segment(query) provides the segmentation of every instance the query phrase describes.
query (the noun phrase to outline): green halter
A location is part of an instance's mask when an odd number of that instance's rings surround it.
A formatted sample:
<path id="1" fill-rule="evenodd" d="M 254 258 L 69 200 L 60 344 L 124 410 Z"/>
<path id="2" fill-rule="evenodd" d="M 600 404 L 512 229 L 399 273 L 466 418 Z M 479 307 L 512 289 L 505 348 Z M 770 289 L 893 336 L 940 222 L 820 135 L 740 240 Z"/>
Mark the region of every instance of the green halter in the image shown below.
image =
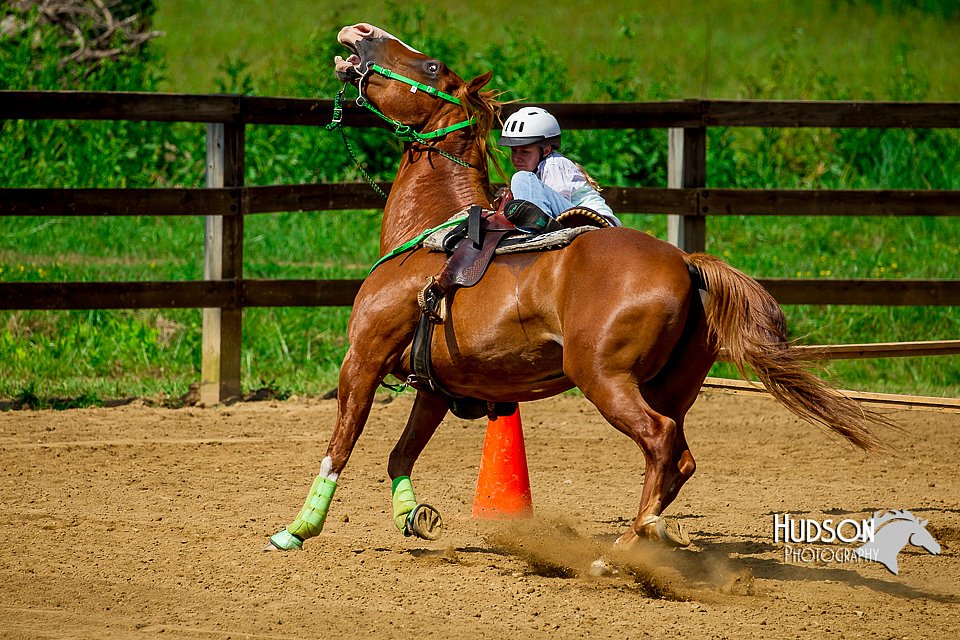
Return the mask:
<path id="1" fill-rule="evenodd" d="M 476 123 L 476 117 L 430 132 L 423 133 L 415 131 L 410 127 L 386 115 L 370 102 L 363 94 L 364 81 L 369 74 L 377 73 L 387 78 L 409 84 L 412 92 L 423 91 L 430 95 L 457 105 L 462 105 L 461 101 L 453 95 L 401 75 L 373 63 L 368 63 L 367 68 L 357 84 L 359 93 L 356 104 L 371 111 L 379 117 L 394 126 L 396 136 L 401 140 L 407 142 L 418 142 L 427 146 L 449 160 L 463 167 L 480 170 L 479 168 L 442 150 L 429 142 L 455 131 L 466 128 Z M 343 86 L 335 97 L 332 121 L 325 128 L 330 131 L 339 129 L 348 152 L 363 176 L 377 194 L 387 200 L 387 196 L 364 169 L 346 136 L 342 125 L 343 103 L 348 81 Z"/>
<path id="2" fill-rule="evenodd" d="M 476 119 L 472 118 L 431 132 L 416 132 L 410 127 L 384 114 L 363 95 L 363 81 L 369 73 L 377 73 L 387 78 L 411 85 L 411 92 L 423 91 L 435 97 L 460 106 L 462 102 L 454 96 L 438 89 L 396 73 L 373 63 L 368 63 L 366 71 L 358 84 L 360 94 L 356 101 L 358 105 L 366 108 L 395 127 L 395 135 L 401 140 L 411 142 L 421 142 L 438 138 L 453 132 L 470 126 L 476 123 Z M 464 166 L 471 166 L 444 153 L 446 157 Z"/>

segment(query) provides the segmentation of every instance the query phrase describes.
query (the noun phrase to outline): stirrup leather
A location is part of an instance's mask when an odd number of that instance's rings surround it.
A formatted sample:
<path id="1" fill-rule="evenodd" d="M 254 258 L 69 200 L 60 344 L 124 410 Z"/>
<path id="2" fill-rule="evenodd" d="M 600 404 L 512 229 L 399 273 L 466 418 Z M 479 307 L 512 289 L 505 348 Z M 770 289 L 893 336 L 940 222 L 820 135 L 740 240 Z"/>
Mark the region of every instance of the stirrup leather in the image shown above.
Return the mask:
<path id="1" fill-rule="evenodd" d="M 436 276 L 429 276 L 424 285 L 417 293 L 417 302 L 422 314 L 428 318 L 434 324 L 444 324 L 447 314 L 447 301 L 445 293 Z"/>

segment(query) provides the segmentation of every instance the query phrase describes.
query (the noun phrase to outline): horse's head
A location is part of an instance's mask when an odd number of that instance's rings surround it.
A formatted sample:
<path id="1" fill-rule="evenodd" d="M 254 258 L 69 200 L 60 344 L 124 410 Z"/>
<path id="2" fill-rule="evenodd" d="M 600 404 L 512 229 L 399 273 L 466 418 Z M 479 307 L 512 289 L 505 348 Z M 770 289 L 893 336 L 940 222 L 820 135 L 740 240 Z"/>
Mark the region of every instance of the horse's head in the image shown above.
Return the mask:
<path id="1" fill-rule="evenodd" d="M 338 41 L 351 51 L 349 58 L 335 57 L 336 76 L 342 81 L 356 84 L 363 99 L 387 117 L 420 133 L 427 133 L 424 129 L 428 126 L 435 130 L 464 119 L 476 118 L 478 105 L 491 103 L 490 96 L 480 96 L 480 89 L 490 81 L 491 71 L 467 83 L 441 61 L 419 52 L 384 30 L 365 22 L 342 28 L 338 35 Z M 492 118 L 477 118 L 481 129 L 492 122 Z"/>

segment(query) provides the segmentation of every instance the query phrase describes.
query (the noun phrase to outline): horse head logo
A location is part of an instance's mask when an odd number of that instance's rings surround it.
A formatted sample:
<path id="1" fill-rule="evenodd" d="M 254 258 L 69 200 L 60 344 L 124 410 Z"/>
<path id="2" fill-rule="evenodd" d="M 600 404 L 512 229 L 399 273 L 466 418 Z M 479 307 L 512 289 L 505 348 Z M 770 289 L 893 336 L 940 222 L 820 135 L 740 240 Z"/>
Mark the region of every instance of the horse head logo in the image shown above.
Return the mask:
<path id="1" fill-rule="evenodd" d="M 856 550 L 854 554 L 864 559 L 883 563 L 892 574 L 898 575 L 897 556 L 902 548 L 908 543 L 922 548 L 934 555 L 940 554 L 941 548 L 939 544 L 926 529 L 927 520 L 921 521 L 908 511 L 903 510 L 899 511 L 892 510 L 885 512 L 875 512 L 871 520 L 874 532 L 873 539 Z"/>

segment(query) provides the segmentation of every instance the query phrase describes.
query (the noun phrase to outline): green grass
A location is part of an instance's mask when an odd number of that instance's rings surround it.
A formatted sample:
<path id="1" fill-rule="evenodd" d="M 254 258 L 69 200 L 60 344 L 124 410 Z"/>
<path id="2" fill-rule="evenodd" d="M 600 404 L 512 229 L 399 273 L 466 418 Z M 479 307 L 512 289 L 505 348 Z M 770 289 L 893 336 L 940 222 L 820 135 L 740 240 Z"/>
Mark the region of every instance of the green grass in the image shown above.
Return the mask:
<path id="1" fill-rule="evenodd" d="M 457 52 L 457 70 L 469 67 L 475 52 L 499 43 L 506 44 L 516 34 L 539 37 L 549 54 L 557 56 L 570 69 L 569 99 L 588 99 L 593 91 L 590 80 L 618 71 L 607 64 L 612 54 L 629 61 L 629 72 L 636 78 L 673 85 L 670 97 L 748 98 L 757 93 L 788 99 L 815 97 L 795 94 L 794 88 L 805 78 L 825 72 L 835 79 L 836 92 L 851 98 L 889 98 L 890 71 L 905 52 L 912 66 L 923 71 L 930 84 L 929 100 L 960 100 L 960 78 L 954 62 L 960 57 L 960 20 L 944 20 L 939 13 L 904 6 L 901 10 L 875 11 L 876 2 L 847 2 L 840 0 L 705 0 L 694 3 L 653 0 L 639 4 L 622 0 L 590 4 L 569 0 L 546 3 L 520 3 L 504 0 L 465 2 L 435 0 L 413 20 L 398 9 L 398 2 L 374 0 L 360 4 L 318 3 L 305 0 L 263 0 L 255 2 L 164 0 L 158 4 L 155 26 L 168 34 L 159 42 L 168 65 L 167 89 L 188 92 L 217 91 L 217 70 L 227 58 L 248 62 L 255 78 L 287 84 L 310 40 L 318 36 L 333 40 L 339 27 L 361 21 L 370 22 L 414 43 L 434 33 L 462 36 L 464 48 Z M 626 43 L 612 42 L 613 38 L 626 34 Z"/>
<path id="2" fill-rule="evenodd" d="M 479 4 L 444 3 L 434 12 L 371 1 L 360 10 L 322 8 L 308 2 L 192 3 L 170 0 L 159 4 L 156 26 L 167 31 L 146 60 L 108 66 L 88 78 L 82 88 L 206 92 L 226 90 L 268 95 L 331 95 L 337 86 L 330 69 L 340 25 L 362 20 L 374 22 L 443 59 L 467 76 L 494 68 L 494 86 L 537 100 L 655 100 L 691 97 L 732 98 L 959 100 L 960 21 L 936 10 L 932 2 L 853 1 L 646 3 L 634 14 L 633 4 L 555 2 L 549 8 L 496 1 Z M 198 310 L 0 313 L 0 397 L 37 407 L 68 396 L 84 404 L 116 397 L 178 398 L 199 378 L 201 316 Z M 774 188 L 960 188 L 960 136 L 954 131 L 710 129 L 707 184 L 717 187 Z M 708 250 L 756 277 L 849 278 L 957 278 L 960 229 L 956 218 L 762 217 L 708 218 Z M 186 124 L 4 121 L 0 127 L 0 183 L 6 186 L 203 186 L 204 127 Z M 0 218 L 0 281 L 196 280 L 202 278 L 202 218 Z M 255 278 L 362 277 L 377 256 L 379 220 L 377 212 L 318 212 L 251 216 L 246 220 L 244 275 Z M 317 395 L 333 386 L 344 350 L 349 309 L 252 309 L 245 311 L 242 371 L 245 390 L 269 385 L 286 393 Z M 786 307 L 792 335 L 807 343 L 955 339 L 960 333 L 959 308 Z M 358 179 L 338 137 L 310 127 L 250 126 L 247 133 L 246 182 L 257 185 Z M 666 182 L 665 131 L 598 131 L 569 133 L 564 147 L 604 184 L 664 186 Z M 827 372 L 843 388 L 960 397 L 960 356 L 833 362 Z M 37 52 L 27 46 L 0 60 L 0 78 L 6 88 L 60 87 L 55 71 L 26 72 Z M 399 147 L 381 131 L 349 134 L 376 177 L 387 180 L 395 169 Z M 666 238 L 666 217 L 624 213 L 625 224 Z M 729 367 L 718 365 L 714 372 L 733 376 Z"/>

